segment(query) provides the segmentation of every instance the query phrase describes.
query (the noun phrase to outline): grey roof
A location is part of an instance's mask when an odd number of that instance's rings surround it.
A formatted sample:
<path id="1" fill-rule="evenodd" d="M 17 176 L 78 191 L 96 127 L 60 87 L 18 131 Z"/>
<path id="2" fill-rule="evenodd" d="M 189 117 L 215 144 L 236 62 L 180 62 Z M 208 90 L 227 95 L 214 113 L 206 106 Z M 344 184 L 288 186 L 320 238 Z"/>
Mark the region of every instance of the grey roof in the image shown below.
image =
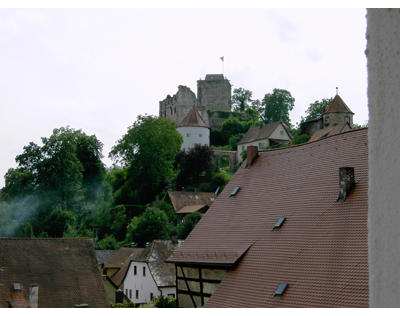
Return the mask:
<path id="1" fill-rule="evenodd" d="M 290 139 L 292 137 L 291 136 L 287 129 L 285 125 L 282 121 L 278 121 L 261 126 L 253 127 L 250 128 L 239 142 L 238 144 L 241 144 L 248 143 L 263 139 L 269 138 L 271 135 L 280 124 L 283 126 L 289 136 Z"/>
<path id="2" fill-rule="evenodd" d="M 175 265 L 172 263 L 167 263 L 166 260 L 172 253 L 174 249 L 181 246 L 181 241 L 175 243 L 170 240 L 154 240 L 143 252 L 134 259 L 132 261 L 146 262 L 158 287 L 174 286 L 176 285 L 175 278 Z"/>
<path id="3" fill-rule="evenodd" d="M 96 250 L 96 256 L 98 264 L 101 264 L 107 261 L 112 257 L 116 250 Z"/>

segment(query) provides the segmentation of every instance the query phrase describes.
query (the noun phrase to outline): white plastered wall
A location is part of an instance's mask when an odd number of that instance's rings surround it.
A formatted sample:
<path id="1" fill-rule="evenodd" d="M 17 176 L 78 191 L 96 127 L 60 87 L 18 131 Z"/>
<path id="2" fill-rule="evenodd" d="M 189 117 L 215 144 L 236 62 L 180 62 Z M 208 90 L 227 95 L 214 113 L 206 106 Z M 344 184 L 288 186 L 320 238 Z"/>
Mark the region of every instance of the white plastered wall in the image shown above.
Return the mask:
<path id="1" fill-rule="evenodd" d="M 183 139 L 183 144 L 182 142 L 181 150 L 185 150 L 187 151 L 189 150 L 195 146 L 195 144 L 205 145 L 209 146 L 210 140 L 210 132 L 208 128 L 202 127 L 195 127 L 186 126 L 182 127 L 178 127 L 177 130 L 181 135 Z"/>

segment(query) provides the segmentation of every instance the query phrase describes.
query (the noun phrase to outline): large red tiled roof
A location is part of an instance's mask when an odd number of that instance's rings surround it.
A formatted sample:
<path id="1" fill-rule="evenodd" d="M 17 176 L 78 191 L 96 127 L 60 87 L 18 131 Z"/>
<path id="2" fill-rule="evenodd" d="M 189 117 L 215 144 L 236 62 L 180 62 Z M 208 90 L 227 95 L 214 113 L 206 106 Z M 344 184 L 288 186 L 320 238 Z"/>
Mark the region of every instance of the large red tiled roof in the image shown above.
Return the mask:
<path id="1" fill-rule="evenodd" d="M 182 246 L 173 253 L 169 260 L 179 263 L 219 264 L 228 266 L 235 262 L 235 255 L 243 254 L 237 265 L 232 267 L 205 306 L 214 307 L 368 307 L 368 246 L 367 239 L 368 183 L 368 162 L 367 129 L 359 129 L 297 146 L 261 152 L 250 168 L 241 167 L 191 233 Z M 356 186 L 344 202 L 336 202 L 339 191 L 339 167 L 354 167 Z M 274 297 L 274 293 L 280 283 L 288 282 L 288 288 L 282 297 Z M 273 226 L 280 217 L 287 217 L 280 230 L 272 230 Z M 236 186 L 240 186 L 238 193 L 230 198 L 230 193 Z"/>
<path id="2" fill-rule="evenodd" d="M 108 307 L 104 288 L 100 272 L 97 267 L 96 257 L 92 239 L 76 238 L 65 239 L 61 238 L 49 239 L 0 238 L 0 307 L 27 307 L 29 300 L 29 290 L 32 285 L 38 285 L 38 307 L 74 307 L 75 305 L 88 304 L 88 307 Z M 13 283 L 20 283 L 21 291 L 13 291 Z"/>

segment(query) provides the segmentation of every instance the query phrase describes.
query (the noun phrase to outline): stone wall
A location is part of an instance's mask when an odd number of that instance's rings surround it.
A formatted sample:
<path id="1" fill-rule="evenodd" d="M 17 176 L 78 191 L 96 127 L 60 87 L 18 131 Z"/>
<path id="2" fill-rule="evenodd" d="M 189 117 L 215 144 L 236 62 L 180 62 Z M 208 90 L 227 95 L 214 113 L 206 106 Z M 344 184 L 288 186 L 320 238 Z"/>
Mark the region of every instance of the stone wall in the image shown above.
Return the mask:
<path id="1" fill-rule="evenodd" d="M 213 129 L 220 128 L 223 122 L 227 119 L 216 115 L 211 118 L 208 113 L 211 111 L 218 111 L 230 113 L 231 109 L 231 85 L 229 80 L 225 79 L 222 74 L 215 75 L 206 75 L 205 80 L 197 80 L 197 97 L 188 87 L 180 85 L 176 94 L 172 96 L 168 95 L 165 99 L 159 102 L 159 117 L 170 118 L 178 124 L 182 122 L 182 121 L 193 106 L 196 106 L 204 121 Z"/>
<path id="2" fill-rule="evenodd" d="M 200 109 L 203 108 L 207 110 L 218 110 L 231 111 L 231 85 L 228 79 L 224 79 L 223 74 L 214 75 L 206 75 L 205 80 L 197 80 L 197 91 L 198 105 Z"/>
<path id="3" fill-rule="evenodd" d="M 368 227 L 369 282 L 370 308 L 387 307 L 396 308 L 400 307 L 400 253 L 399 249 L 400 241 L 400 196 L 399 192 L 400 172 L 399 164 L 400 150 L 400 131 L 398 127 L 400 119 L 400 109 L 399 105 L 400 95 L 400 9 L 367 9 L 367 41 L 368 81 L 369 129 L 368 131 L 369 149 Z"/>
<path id="4" fill-rule="evenodd" d="M 170 118 L 178 124 L 181 122 L 192 108 L 194 106 L 196 106 L 197 102 L 195 94 L 191 90 L 191 89 L 185 86 L 180 85 L 178 88 L 178 92 L 171 97 L 169 94 L 164 100 L 159 102 L 159 117 Z"/>
<path id="5" fill-rule="evenodd" d="M 323 114 L 323 128 L 330 126 L 342 124 L 344 124 L 347 122 L 346 118 L 348 118 L 348 122 L 352 128 L 353 126 L 353 114 L 349 113 L 325 113 L 327 114 Z"/>

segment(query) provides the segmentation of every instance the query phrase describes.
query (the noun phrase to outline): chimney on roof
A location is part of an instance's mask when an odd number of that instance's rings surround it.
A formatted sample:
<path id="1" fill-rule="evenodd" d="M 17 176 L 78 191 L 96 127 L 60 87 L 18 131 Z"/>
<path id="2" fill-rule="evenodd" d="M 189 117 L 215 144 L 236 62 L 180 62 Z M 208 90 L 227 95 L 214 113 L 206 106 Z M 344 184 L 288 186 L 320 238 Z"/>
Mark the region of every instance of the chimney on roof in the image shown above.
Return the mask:
<path id="1" fill-rule="evenodd" d="M 354 175 L 354 168 L 352 167 L 343 167 L 339 168 L 339 196 L 337 200 L 338 202 L 342 202 L 346 200 L 347 196 L 349 195 L 353 188 L 355 184 Z"/>
<path id="2" fill-rule="evenodd" d="M 254 161 L 258 156 L 258 147 L 256 146 L 248 146 L 247 149 L 246 167 L 246 168 L 250 168 Z"/>
<path id="3" fill-rule="evenodd" d="M 38 294 L 39 286 L 36 284 L 32 284 L 30 288 L 29 295 L 29 303 L 28 307 L 31 308 L 38 308 Z"/>

